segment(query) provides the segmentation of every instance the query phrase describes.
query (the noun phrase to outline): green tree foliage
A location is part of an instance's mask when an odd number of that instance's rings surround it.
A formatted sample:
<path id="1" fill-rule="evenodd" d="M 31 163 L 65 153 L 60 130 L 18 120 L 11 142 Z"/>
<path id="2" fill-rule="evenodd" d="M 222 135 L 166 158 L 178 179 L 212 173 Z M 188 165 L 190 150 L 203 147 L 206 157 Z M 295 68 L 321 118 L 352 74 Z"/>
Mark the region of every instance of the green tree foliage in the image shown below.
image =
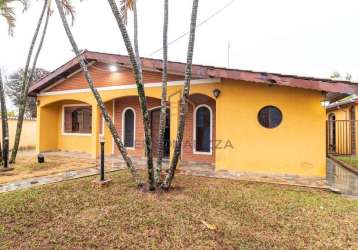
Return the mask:
<path id="1" fill-rule="evenodd" d="M 16 107 L 19 108 L 21 95 L 21 90 L 24 79 L 24 69 L 22 68 L 17 71 L 11 74 L 6 80 L 6 93 Z M 34 97 L 28 97 L 28 100 L 26 104 L 25 115 L 27 117 L 36 117 L 36 98 Z M 33 83 L 47 75 L 49 72 L 45 70 L 40 68 L 36 68 L 34 71 L 32 82 Z M 30 73 L 33 70 L 31 68 L 28 72 L 28 78 Z"/>

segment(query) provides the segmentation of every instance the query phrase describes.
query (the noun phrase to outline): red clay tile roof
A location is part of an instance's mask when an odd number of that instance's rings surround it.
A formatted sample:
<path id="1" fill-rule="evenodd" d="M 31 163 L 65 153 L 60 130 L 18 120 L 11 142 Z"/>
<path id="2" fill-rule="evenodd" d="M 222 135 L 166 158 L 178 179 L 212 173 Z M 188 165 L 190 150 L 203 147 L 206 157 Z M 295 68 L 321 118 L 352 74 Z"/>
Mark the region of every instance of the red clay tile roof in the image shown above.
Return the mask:
<path id="1" fill-rule="evenodd" d="M 294 87 L 321 91 L 326 92 L 331 95 L 331 99 L 339 99 L 340 96 L 351 94 L 358 94 L 358 83 L 355 83 L 347 81 L 339 81 L 328 79 L 322 79 L 318 78 L 279 74 L 275 73 L 259 72 L 244 70 L 217 67 L 201 65 L 192 65 L 192 71 L 193 77 L 202 78 L 222 78 L 274 85 Z M 46 76 L 33 84 L 30 88 L 29 93 L 31 95 L 35 95 L 45 88 L 59 80 L 69 75 L 80 68 L 77 57 L 75 57 Z M 86 49 L 82 54 L 88 62 L 95 61 L 111 64 L 115 63 L 127 67 L 131 66 L 128 56 L 88 51 Z M 158 70 L 162 70 L 162 61 L 158 59 L 145 58 L 141 58 L 143 68 Z M 168 68 L 170 73 L 176 74 L 184 76 L 185 63 L 173 62 L 168 62 Z"/>

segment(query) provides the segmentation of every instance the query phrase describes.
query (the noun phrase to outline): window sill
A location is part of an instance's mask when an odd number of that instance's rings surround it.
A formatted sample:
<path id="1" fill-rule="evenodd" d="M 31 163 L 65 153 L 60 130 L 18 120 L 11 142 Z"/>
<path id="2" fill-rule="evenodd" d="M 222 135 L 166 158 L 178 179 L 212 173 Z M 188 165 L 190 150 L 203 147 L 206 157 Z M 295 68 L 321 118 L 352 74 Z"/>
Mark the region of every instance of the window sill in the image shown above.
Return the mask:
<path id="1" fill-rule="evenodd" d="M 63 136 L 92 136 L 92 134 L 90 133 L 62 133 Z"/>
<path id="2" fill-rule="evenodd" d="M 198 155 L 204 155 L 211 156 L 212 154 L 212 152 L 207 152 L 193 151 L 193 154 Z"/>

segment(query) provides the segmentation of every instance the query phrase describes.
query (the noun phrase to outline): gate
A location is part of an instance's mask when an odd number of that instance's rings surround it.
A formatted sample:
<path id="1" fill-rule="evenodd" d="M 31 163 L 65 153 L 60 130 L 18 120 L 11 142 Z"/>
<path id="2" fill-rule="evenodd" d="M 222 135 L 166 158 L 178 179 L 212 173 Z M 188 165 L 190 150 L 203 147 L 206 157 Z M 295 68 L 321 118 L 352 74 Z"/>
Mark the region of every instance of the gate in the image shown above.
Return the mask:
<path id="1" fill-rule="evenodd" d="M 357 155 L 356 142 L 357 138 L 356 137 L 357 133 L 356 129 L 358 120 L 336 120 L 333 113 L 329 118 L 327 122 L 326 129 L 327 133 L 326 134 L 327 140 L 326 138 L 327 144 L 327 153 L 335 155 Z"/>

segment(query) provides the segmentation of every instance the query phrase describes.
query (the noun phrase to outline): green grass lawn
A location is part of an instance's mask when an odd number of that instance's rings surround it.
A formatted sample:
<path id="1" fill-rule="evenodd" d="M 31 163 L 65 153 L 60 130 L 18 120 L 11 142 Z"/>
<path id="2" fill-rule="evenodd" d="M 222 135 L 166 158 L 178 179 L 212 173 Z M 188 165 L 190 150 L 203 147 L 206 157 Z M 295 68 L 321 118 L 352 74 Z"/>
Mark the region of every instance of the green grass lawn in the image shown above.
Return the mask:
<path id="1" fill-rule="evenodd" d="M 358 170 L 358 157 L 356 156 L 338 156 L 336 157 L 339 161 L 340 160 L 348 164 Z"/>
<path id="2" fill-rule="evenodd" d="M 177 176 L 173 190 L 168 193 L 156 194 L 146 193 L 136 190 L 127 172 L 118 172 L 111 175 L 113 182 L 109 187 L 101 189 L 92 188 L 91 183 L 94 177 L 8 193 L 0 194 L 0 248 L 7 249 L 19 248 L 62 249 L 100 248 L 105 249 L 149 248 L 172 249 L 184 248 L 207 249 L 213 248 L 230 249 L 234 248 L 249 249 L 270 249 L 274 248 L 299 249 L 305 248 L 316 249 L 358 249 L 358 201 L 349 199 L 327 192 L 313 189 L 243 182 L 227 180 L 184 176 Z"/>

